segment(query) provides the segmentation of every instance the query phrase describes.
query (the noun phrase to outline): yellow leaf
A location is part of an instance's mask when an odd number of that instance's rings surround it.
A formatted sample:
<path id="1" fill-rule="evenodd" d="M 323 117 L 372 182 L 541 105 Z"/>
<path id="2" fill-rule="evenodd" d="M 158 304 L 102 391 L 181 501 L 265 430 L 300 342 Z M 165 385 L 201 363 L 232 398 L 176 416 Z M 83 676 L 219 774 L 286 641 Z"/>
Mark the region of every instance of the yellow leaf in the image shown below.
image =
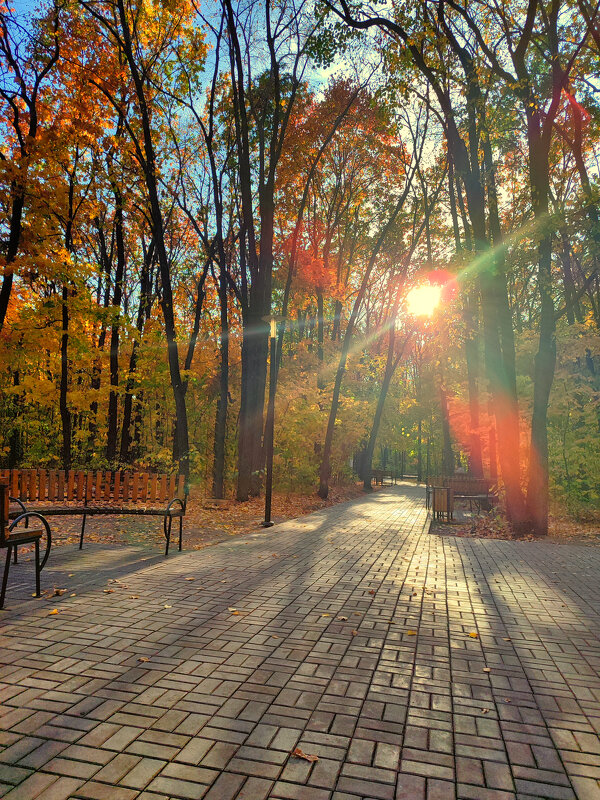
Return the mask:
<path id="1" fill-rule="evenodd" d="M 55 608 L 49 612 L 50 615 L 59 614 L 58 609 Z"/>
<path id="2" fill-rule="evenodd" d="M 476 632 L 470 632 L 469 635 L 472 638 L 478 638 L 479 636 L 480 635 Z"/>
<path id="3" fill-rule="evenodd" d="M 407 635 L 417 635 L 417 631 L 413 630 L 410 630 L 406 631 Z"/>

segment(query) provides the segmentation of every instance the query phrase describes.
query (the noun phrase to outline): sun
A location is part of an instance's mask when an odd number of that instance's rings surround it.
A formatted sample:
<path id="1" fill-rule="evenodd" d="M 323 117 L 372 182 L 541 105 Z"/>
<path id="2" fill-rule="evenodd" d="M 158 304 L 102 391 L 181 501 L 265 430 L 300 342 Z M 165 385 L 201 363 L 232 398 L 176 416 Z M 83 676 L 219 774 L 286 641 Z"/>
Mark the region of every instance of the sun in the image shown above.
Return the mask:
<path id="1" fill-rule="evenodd" d="M 441 286 L 428 283 L 414 287 L 406 294 L 406 302 L 409 313 L 415 316 L 432 316 L 435 310 L 440 303 L 442 290 Z"/>

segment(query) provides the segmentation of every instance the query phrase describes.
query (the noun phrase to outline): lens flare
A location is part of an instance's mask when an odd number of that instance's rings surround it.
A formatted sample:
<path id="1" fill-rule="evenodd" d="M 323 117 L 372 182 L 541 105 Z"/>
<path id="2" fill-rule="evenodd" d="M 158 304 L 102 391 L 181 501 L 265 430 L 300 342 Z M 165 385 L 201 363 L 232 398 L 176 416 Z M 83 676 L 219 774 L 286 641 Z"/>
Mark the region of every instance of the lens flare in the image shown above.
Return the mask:
<path id="1" fill-rule="evenodd" d="M 428 317 L 432 316 L 440 302 L 443 287 L 439 285 L 429 284 L 422 285 L 413 287 L 406 295 L 406 302 L 408 311 L 415 316 L 424 316 Z"/>

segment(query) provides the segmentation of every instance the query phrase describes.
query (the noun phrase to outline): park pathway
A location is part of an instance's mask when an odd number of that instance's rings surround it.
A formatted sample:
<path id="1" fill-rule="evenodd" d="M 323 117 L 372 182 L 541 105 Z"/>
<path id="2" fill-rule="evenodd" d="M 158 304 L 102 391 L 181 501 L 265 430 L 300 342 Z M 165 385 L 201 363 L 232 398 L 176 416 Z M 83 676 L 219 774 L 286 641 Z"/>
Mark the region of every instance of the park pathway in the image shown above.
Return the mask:
<path id="1" fill-rule="evenodd" d="M 358 800 L 420 800 L 600 799 L 600 548 L 575 545 L 463 539 L 429 534 L 421 489 L 400 486 L 199 551 L 164 558 L 129 548 L 89 546 L 82 554 L 64 548 L 54 551 L 42 586 L 65 585 L 69 591 L 49 601 L 31 599 L 30 563 L 13 568 L 6 610 L 0 613 L 0 795 L 10 800 L 180 800 Z M 311 762 L 291 754 L 297 748 L 319 759 Z"/>

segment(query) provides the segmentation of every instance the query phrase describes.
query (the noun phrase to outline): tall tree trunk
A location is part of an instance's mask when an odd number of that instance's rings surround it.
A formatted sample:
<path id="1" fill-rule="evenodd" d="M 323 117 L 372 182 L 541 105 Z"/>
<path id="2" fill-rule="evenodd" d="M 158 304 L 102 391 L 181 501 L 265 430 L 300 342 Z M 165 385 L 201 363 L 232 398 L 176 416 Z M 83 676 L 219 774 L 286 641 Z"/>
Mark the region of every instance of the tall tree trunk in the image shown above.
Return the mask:
<path id="1" fill-rule="evenodd" d="M 59 395 L 59 405 L 62 427 L 62 466 L 64 470 L 70 469 L 72 460 L 72 423 L 67 401 L 68 385 L 68 352 L 69 330 L 68 287 L 63 285 L 61 311 L 62 309 L 61 344 L 60 350 L 61 356 L 61 369 Z"/>
<path id="2" fill-rule="evenodd" d="M 316 291 L 317 299 L 317 356 L 318 360 L 317 385 L 318 389 L 323 390 L 325 385 L 323 372 L 324 352 L 323 346 L 324 344 L 324 310 L 323 293 L 319 286 Z"/>
<path id="3" fill-rule="evenodd" d="M 226 436 L 229 387 L 229 332 L 228 309 L 228 286 L 226 264 L 222 263 L 220 268 L 219 283 L 220 325 L 220 358 L 219 391 L 215 421 L 214 440 L 214 453 L 212 493 L 215 498 L 224 498 L 225 460 Z"/>
<path id="4" fill-rule="evenodd" d="M 450 428 L 449 411 L 446 392 L 442 384 L 440 384 L 439 393 L 440 401 L 442 432 L 442 471 L 445 477 L 454 475 L 454 456 Z"/>
<path id="5" fill-rule="evenodd" d="M 534 213 L 542 231 L 538 247 L 538 289 L 540 297 L 539 343 L 534 366 L 534 388 L 527 498 L 527 502 L 535 536 L 546 536 L 548 532 L 548 504 L 549 500 L 548 477 L 548 450 L 547 417 L 549 399 L 553 381 L 556 359 L 556 327 L 552 285 L 552 238 L 547 226 L 549 183 L 549 139 L 544 140 L 539 129 L 536 115 L 531 114 L 528 129 L 530 168 L 530 178 Z"/>
<path id="6" fill-rule="evenodd" d="M 134 436 L 138 444 L 139 440 L 141 421 L 141 415 L 139 397 L 136 418 L 138 426 L 134 431 L 133 438 L 131 433 L 135 379 L 140 342 L 145 323 L 150 317 L 152 305 L 152 265 L 154 257 L 154 248 L 152 241 L 146 251 L 145 249 L 140 282 L 140 294 L 136 319 L 136 328 L 138 335 L 133 342 L 129 363 L 128 375 L 123 406 L 123 414 L 119 460 L 122 465 L 130 464 L 132 457 L 131 451 Z"/>
<path id="7" fill-rule="evenodd" d="M 117 257 L 112 305 L 113 317 L 111 329 L 109 367 L 110 371 L 110 390 L 108 407 L 106 460 L 111 464 L 116 459 L 118 431 L 118 405 L 119 361 L 120 315 L 125 266 L 125 251 L 122 197 L 119 189 L 114 187 L 113 192 L 115 200 L 115 236 Z"/>

